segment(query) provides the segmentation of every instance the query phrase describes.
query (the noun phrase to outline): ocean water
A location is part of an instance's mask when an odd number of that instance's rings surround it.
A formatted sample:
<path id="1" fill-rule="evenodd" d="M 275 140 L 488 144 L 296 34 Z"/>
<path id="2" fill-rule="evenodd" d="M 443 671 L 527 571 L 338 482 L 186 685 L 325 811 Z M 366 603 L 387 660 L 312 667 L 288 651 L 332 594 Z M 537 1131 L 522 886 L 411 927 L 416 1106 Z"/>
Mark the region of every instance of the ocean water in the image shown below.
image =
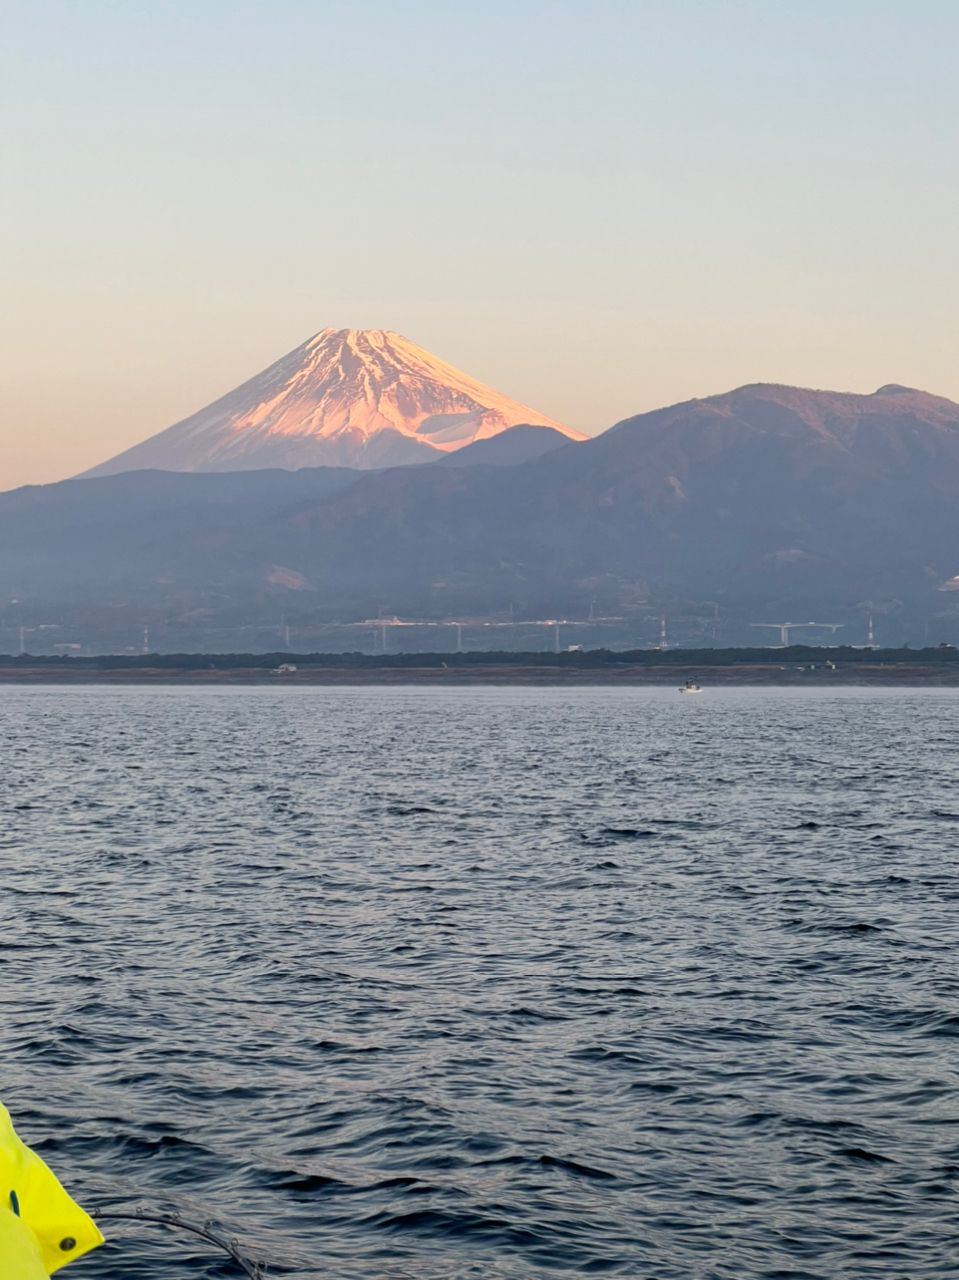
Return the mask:
<path id="1" fill-rule="evenodd" d="M 85 1206 L 174 1211 L 195 1222 L 213 1221 L 276 1277 L 408 1278 L 593 1276 L 726 1280 L 953 1276 L 959 1263 L 959 693 L 937 690 L 709 690 L 692 699 L 664 689 L 189 689 L 0 687 L 0 939 L 0 1092 L 23 1133 Z M 240 1275 L 226 1258 L 162 1230 L 116 1225 L 108 1246 L 68 1270 L 78 1280 L 183 1280 Z"/>

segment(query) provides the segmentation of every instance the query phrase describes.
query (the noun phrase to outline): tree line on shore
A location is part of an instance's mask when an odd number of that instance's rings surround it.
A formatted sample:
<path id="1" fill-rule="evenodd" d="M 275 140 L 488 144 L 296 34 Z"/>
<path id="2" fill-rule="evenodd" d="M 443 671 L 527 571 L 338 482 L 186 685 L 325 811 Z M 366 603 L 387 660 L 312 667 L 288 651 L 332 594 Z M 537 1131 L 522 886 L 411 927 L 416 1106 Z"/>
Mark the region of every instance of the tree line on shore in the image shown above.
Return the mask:
<path id="1" fill-rule="evenodd" d="M 457 668 L 483 666 L 594 669 L 624 665 L 646 667 L 723 667 L 753 665 L 847 666 L 853 664 L 934 665 L 959 664 L 959 647 L 943 644 L 924 648 L 867 649 L 851 646 L 828 647 L 795 645 L 787 648 L 735 648 L 656 650 L 641 649 L 621 651 L 599 649 L 554 653 L 546 652 L 472 651 L 460 653 L 404 653 L 373 655 L 358 653 L 221 653 L 107 654 L 94 656 L 58 655 L 52 656 L 0 655 L 0 668 L 49 668 L 99 671 L 108 670 L 273 670 L 288 663 L 300 668 L 361 669 Z"/>

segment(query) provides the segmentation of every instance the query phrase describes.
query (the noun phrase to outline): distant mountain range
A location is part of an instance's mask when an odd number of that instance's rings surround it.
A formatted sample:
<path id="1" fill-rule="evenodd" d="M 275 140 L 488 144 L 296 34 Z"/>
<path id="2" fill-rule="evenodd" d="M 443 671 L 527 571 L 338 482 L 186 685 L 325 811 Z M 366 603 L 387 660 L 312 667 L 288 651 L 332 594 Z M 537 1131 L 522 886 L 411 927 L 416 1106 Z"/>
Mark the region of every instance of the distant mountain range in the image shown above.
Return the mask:
<path id="1" fill-rule="evenodd" d="M 327 466 L 347 466 L 366 469 L 420 463 L 494 437 L 518 423 L 548 429 L 571 439 L 583 439 L 580 434 L 470 378 L 398 334 L 387 331 L 325 329 L 238 388 L 188 418 L 87 472 L 90 477 L 143 469 L 201 472 Z"/>
<path id="2" fill-rule="evenodd" d="M 329 468 L 199 475 L 139 471 L 0 494 L 0 598 L 53 618 L 83 610 L 162 610 L 165 616 L 365 618 L 379 613 L 436 618 L 496 613 L 544 617 L 653 613 L 722 619 L 724 639 L 776 640 L 750 623 L 816 619 L 859 627 L 867 610 L 884 619 L 885 639 L 926 638 L 930 618 L 956 614 L 951 589 L 959 583 L 959 404 L 894 384 L 864 396 L 756 384 L 630 418 L 594 439 L 574 443 L 548 424 L 502 431 L 433 462 L 374 471 Z M 933 638 L 959 638 L 947 616 Z"/>

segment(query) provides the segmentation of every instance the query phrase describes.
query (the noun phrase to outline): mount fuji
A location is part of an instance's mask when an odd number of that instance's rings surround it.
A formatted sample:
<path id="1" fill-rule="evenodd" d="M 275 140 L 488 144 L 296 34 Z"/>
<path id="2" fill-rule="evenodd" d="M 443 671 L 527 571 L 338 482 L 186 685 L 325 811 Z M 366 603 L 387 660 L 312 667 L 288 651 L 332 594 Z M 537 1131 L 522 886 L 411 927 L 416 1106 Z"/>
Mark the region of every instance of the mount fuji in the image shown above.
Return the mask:
<path id="1" fill-rule="evenodd" d="M 498 435 L 517 425 L 550 429 L 573 441 L 586 437 L 476 381 L 393 331 L 325 329 L 247 382 L 191 416 L 85 473 L 88 478 L 144 469 L 203 472 L 334 466 L 370 469 L 426 462 Z"/>

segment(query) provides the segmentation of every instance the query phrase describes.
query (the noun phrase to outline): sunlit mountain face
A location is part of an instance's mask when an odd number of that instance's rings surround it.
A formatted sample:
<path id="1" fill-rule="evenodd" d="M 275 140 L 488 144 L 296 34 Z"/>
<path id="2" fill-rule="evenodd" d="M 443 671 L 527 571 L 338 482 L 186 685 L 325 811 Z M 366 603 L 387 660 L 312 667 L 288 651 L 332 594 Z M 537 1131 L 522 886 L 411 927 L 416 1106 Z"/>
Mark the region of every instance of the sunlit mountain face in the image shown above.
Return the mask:
<path id="1" fill-rule="evenodd" d="M 583 436 L 464 374 L 398 334 L 380 330 L 325 329 L 238 388 L 188 418 L 89 471 L 91 477 L 143 469 L 202 472 L 346 465 L 364 469 L 424 462 L 496 436 L 518 424 L 555 430 L 574 440 Z"/>

